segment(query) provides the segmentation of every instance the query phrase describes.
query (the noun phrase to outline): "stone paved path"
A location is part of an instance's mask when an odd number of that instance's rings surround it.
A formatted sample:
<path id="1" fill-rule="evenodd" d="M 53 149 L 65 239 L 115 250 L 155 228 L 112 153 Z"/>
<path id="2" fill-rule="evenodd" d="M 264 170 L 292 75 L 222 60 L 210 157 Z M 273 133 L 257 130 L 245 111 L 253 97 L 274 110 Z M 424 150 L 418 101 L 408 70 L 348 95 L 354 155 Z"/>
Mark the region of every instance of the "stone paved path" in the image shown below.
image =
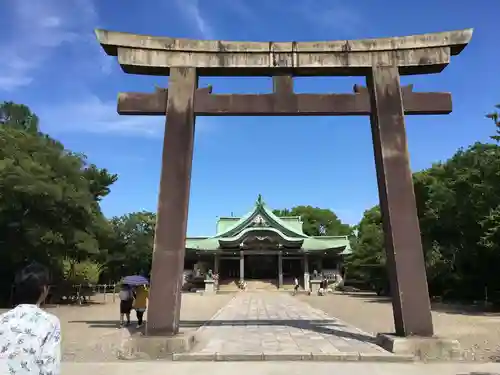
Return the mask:
<path id="1" fill-rule="evenodd" d="M 241 292 L 233 299 L 212 318 L 209 323 L 200 329 L 197 336 L 199 343 L 193 352 L 201 354 L 285 353 L 324 354 L 343 353 L 390 354 L 372 342 L 374 337 L 369 334 L 338 320 L 286 293 L 272 292 L 259 292 L 255 293 Z"/>

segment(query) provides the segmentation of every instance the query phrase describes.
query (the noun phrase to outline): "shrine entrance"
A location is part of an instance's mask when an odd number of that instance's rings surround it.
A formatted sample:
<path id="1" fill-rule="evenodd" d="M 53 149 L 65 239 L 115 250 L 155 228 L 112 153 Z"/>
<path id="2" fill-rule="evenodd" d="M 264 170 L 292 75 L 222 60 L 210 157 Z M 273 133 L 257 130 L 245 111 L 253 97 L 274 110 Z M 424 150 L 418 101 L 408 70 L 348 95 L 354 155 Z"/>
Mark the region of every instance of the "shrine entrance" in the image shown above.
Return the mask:
<path id="1" fill-rule="evenodd" d="M 240 278 L 240 263 L 239 258 L 220 258 L 220 269 L 218 270 L 220 280 L 235 280 Z"/>
<path id="2" fill-rule="evenodd" d="M 396 334 L 400 336 L 433 336 L 433 328 L 425 267 L 407 146 L 404 115 L 447 114 L 451 112 L 451 94 L 414 92 L 412 86 L 401 87 L 400 76 L 441 72 L 449 63 L 452 56 L 460 54 L 472 38 L 472 29 L 390 38 L 315 42 L 244 42 L 177 39 L 96 30 L 97 39 L 108 55 L 116 56 L 125 73 L 169 76 L 168 89 L 158 89 L 153 93 L 120 93 L 118 100 L 118 113 L 126 115 L 152 115 L 167 116 L 163 147 L 161 175 L 147 324 L 147 335 L 179 333 L 181 295 L 179 280 L 183 271 L 195 125 L 195 117 L 200 115 L 213 116 L 370 116 L 375 161 Z M 212 94 L 211 87 L 198 89 L 198 76 L 273 76 L 273 92 L 268 94 Z M 293 88 L 293 76 L 366 76 L 367 87 L 354 86 L 354 93 L 335 94 L 295 94 Z"/>
<path id="3" fill-rule="evenodd" d="M 245 255 L 245 274 L 245 279 L 278 280 L 278 254 L 252 254 L 248 255 Z"/>

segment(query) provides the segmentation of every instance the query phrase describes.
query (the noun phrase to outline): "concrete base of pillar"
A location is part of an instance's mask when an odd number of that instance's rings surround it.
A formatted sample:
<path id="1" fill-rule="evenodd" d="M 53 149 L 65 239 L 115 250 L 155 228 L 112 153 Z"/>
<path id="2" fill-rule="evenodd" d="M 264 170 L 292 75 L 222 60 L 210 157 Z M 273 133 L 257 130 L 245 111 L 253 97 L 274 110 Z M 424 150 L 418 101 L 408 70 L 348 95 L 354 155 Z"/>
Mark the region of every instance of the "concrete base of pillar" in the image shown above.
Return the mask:
<path id="1" fill-rule="evenodd" d="M 318 295 L 322 280 L 312 280 L 310 281 L 311 287 L 311 291 L 310 289 L 311 295 L 316 296 Z"/>
<path id="2" fill-rule="evenodd" d="M 204 294 L 211 295 L 215 294 L 216 293 L 215 282 L 214 280 L 205 280 L 205 285 Z"/>
<path id="3" fill-rule="evenodd" d="M 379 333 L 376 338 L 376 343 L 383 348 L 393 353 L 398 354 L 414 355 L 418 359 L 424 361 L 441 361 L 458 360 L 462 359 L 462 353 L 459 341 L 458 340 L 435 337 L 419 337 L 415 336 L 409 337 L 400 337 L 393 334 Z"/>
<path id="4" fill-rule="evenodd" d="M 304 275 L 304 290 L 309 291 L 311 290 L 310 279 L 309 273 L 307 272 L 305 272 Z"/>
<path id="5" fill-rule="evenodd" d="M 195 343 L 195 337 L 194 332 L 187 332 L 171 336 L 147 336 L 140 334 L 129 335 L 128 337 L 123 338 L 120 348 L 117 353 L 117 358 L 121 360 L 147 360 L 170 359 L 173 353 L 185 353 L 190 351 L 193 347 Z"/>

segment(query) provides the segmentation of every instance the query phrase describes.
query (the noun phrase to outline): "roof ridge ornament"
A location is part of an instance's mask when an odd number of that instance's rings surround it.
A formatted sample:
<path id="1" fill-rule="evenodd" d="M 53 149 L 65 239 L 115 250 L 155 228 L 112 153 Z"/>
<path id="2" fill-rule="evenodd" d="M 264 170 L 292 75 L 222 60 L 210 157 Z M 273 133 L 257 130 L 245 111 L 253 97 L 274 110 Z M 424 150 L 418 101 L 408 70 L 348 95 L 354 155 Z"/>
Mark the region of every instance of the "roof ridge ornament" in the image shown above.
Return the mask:
<path id="1" fill-rule="evenodd" d="M 256 205 L 259 206 L 263 206 L 265 204 L 262 198 L 262 196 L 260 193 L 257 198 Z"/>

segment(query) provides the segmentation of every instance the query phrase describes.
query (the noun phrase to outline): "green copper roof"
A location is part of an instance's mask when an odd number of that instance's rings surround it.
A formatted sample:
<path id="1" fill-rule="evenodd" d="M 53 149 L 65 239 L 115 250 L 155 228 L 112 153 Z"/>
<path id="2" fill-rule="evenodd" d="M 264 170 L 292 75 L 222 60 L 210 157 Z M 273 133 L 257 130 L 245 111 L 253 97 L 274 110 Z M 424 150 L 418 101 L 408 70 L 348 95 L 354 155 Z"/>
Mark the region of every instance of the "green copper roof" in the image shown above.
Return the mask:
<path id="1" fill-rule="evenodd" d="M 252 211 L 240 218 L 220 218 L 218 224 L 223 220 L 225 225 L 218 225 L 218 233 L 212 237 L 198 237 L 187 238 L 186 243 L 187 250 L 212 251 L 227 249 L 231 248 L 235 249 L 248 238 L 266 238 L 270 236 L 279 241 L 280 245 L 286 248 L 293 248 L 299 251 L 315 251 L 336 250 L 336 252 L 345 254 L 350 253 L 349 239 L 345 236 L 328 236 L 308 237 L 302 230 L 302 222 L 299 217 L 287 217 L 281 218 L 275 215 L 269 207 L 264 202 L 261 195 L 259 195 Z"/>
<path id="2" fill-rule="evenodd" d="M 304 238 L 307 237 L 302 231 L 292 227 L 275 215 L 272 211 L 264 202 L 260 193 L 255 204 L 254 209 L 245 215 L 223 232 L 217 234 L 216 237 L 224 237 L 233 236 L 253 223 L 251 222 L 255 219 L 258 226 L 260 216 L 263 218 L 262 224 L 268 223 L 271 227 L 279 229 L 286 235 L 294 237 L 295 236 Z"/>
<path id="3" fill-rule="evenodd" d="M 216 237 L 220 243 L 241 243 L 241 241 L 253 231 L 257 236 L 258 234 L 263 235 L 271 233 L 271 234 L 275 234 L 281 238 L 285 242 L 291 244 L 301 245 L 305 239 L 301 237 L 296 237 L 288 236 L 284 234 L 278 229 L 271 227 L 246 227 L 245 229 L 233 236 L 227 237 Z"/>

